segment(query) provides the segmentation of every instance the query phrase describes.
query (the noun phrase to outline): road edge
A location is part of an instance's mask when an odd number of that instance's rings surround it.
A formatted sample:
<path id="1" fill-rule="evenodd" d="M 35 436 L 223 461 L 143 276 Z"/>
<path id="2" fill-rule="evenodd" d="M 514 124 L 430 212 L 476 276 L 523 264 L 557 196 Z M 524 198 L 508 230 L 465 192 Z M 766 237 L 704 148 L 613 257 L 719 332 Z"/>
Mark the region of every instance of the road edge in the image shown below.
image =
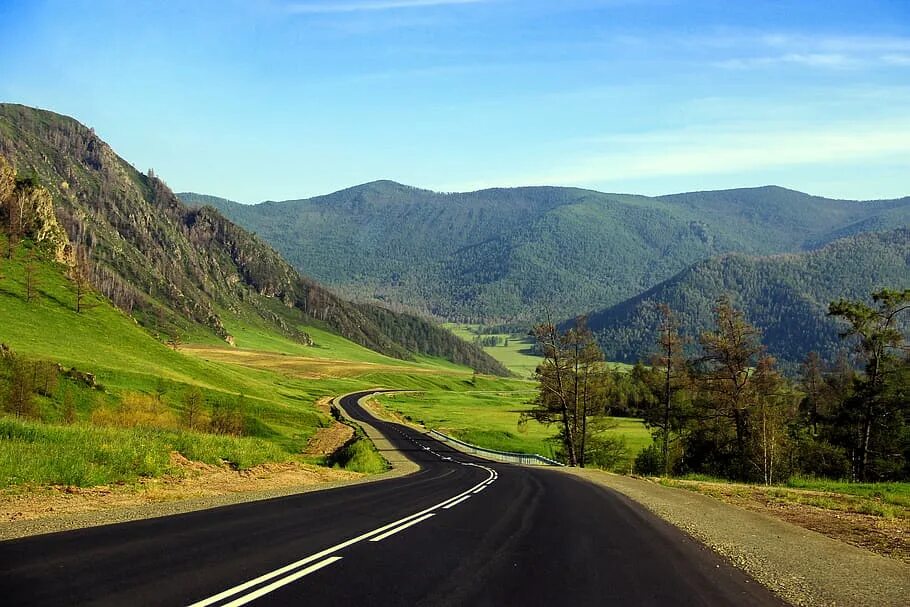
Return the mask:
<path id="1" fill-rule="evenodd" d="M 619 493 L 685 533 L 713 551 L 791 604 L 811 606 L 850 605 L 854 607 L 882 607 L 906 605 L 906 598 L 910 592 L 910 566 L 764 514 L 743 509 L 704 495 L 640 479 L 593 469 L 560 468 L 555 470 Z"/>

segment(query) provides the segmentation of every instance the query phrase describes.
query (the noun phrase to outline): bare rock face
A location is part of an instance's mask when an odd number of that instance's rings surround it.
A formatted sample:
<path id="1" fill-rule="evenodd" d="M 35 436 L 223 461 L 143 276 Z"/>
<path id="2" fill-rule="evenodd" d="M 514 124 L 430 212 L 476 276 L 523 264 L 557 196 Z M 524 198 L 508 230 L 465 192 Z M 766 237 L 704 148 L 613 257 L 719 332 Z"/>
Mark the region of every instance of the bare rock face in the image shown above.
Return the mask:
<path id="1" fill-rule="evenodd" d="M 55 213 L 53 201 L 49 192 L 42 187 L 37 187 L 30 196 L 33 234 L 36 242 L 47 242 L 52 246 L 54 253 L 54 259 L 59 262 L 68 264 L 72 262 L 72 248 L 66 233 L 58 221 Z"/>
<path id="2" fill-rule="evenodd" d="M 68 237 L 56 216 L 53 198 L 50 192 L 31 178 L 22 178 L 5 158 L 0 155 L 0 217 L 10 237 L 18 239 L 28 237 L 39 243 L 48 243 L 51 247 L 56 261 L 64 263 L 71 262 L 72 253 Z"/>

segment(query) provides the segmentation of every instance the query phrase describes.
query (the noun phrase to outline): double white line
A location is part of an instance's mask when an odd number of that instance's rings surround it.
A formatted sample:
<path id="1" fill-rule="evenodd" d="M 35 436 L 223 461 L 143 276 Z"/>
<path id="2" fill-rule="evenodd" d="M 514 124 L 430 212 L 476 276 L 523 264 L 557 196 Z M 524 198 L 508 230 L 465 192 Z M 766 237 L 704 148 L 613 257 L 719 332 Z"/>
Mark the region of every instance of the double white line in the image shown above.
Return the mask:
<path id="1" fill-rule="evenodd" d="M 464 465 L 482 468 L 489 473 L 489 477 L 471 488 L 431 507 L 330 547 L 311 555 L 190 605 L 189 607 L 207 607 L 256 587 L 275 578 L 279 579 L 221 605 L 221 607 L 239 607 L 338 561 L 343 557 L 330 555 L 365 540 L 377 542 L 434 516 L 436 510 L 450 508 L 464 501 L 483 488 L 495 481 L 498 475 L 492 468 L 467 462 L 460 462 Z"/>

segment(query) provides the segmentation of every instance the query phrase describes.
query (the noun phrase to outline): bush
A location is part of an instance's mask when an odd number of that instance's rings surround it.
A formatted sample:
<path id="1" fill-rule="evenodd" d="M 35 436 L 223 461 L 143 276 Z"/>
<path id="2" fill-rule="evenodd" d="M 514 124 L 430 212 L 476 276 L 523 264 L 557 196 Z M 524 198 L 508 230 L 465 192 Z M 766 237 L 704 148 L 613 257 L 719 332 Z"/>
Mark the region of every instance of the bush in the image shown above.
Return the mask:
<path id="1" fill-rule="evenodd" d="M 130 428 L 140 427 L 145 428 L 176 429 L 180 426 L 174 413 L 163 404 L 151 396 L 137 393 L 128 393 L 124 395 L 121 404 L 115 408 L 101 408 L 93 412 L 91 419 L 93 423 L 97 425 Z"/>
<path id="2" fill-rule="evenodd" d="M 339 467 L 348 470 L 368 474 L 380 473 L 388 469 L 388 463 L 376 449 L 370 440 L 365 438 L 356 438 L 345 445 L 334 454 L 330 460 L 334 467 Z"/>
<path id="3" fill-rule="evenodd" d="M 646 476 L 658 476 L 663 473 L 664 465 L 662 452 L 654 443 L 640 452 L 636 457 L 634 463 L 634 469 L 635 473 Z"/>
<path id="4" fill-rule="evenodd" d="M 622 464 L 626 464 L 629 458 L 629 454 L 624 437 L 619 437 L 602 434 L 588 437 L 586 447 L 586 461 L 604 469 L 610 470 L 615 469 Z"/>

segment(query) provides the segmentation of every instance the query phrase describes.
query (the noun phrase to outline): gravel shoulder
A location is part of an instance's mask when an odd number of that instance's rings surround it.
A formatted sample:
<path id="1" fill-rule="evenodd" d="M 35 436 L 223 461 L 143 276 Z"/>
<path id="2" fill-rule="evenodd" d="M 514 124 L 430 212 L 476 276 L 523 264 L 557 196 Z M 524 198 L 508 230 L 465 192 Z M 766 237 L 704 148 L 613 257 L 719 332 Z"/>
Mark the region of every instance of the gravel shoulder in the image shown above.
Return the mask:
<path id="1" fill-rule="evenodd" d="M 567 473 L 576 475 L 624 494 L 707 545 L 794 605 L 875 607 L 906 606 L 910 595 L 910 566 L 898 560 L 887 558 L 770 516 L 730 505 L 708 496 L 639 479 L 612 474 L 596 470 L 562 469 Z"/>

